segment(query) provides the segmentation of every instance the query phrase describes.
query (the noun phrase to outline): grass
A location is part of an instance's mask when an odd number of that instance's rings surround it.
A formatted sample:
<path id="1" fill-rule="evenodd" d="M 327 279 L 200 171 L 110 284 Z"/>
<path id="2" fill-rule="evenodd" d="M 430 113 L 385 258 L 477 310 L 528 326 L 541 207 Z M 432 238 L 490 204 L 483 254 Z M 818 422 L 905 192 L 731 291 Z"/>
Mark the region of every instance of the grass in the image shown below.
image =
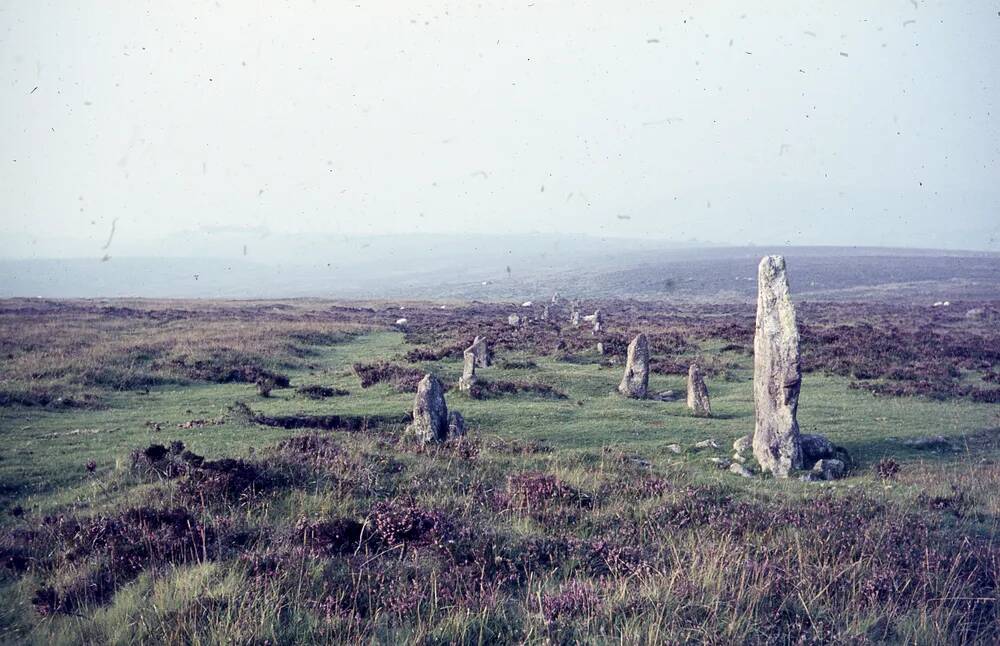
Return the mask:
<path id="1" fill-rule="evenodd" d="M 824 484 L 737 478 L 707 461 L 729 455 L 731 442 L 754 428 L 750 358 L 710 338 L 695 350 L 731 367 L 707 379 L 715 417 L 692 418 L 682 402 L 634 401 L 613 394 L 622 371 L 583 351 L 573 363 L 526 348 L 500 350 L 500 358 L 537 367 L 480 370 L 486 379 L 545 383 L 569 395 L 565 400 L 521 394 L 477 401 L 451 390 L 447 405 L 462 412 L 471 430 L 468 441 L 438 449 L 419 447 L 394 424 L 364 432 L 325 432 L 305 444 L 280 444 L 311 433 L 267 427 L 228 416 L 224 424 L 180 429 L 185 422 L 217 419 L 237 400 L 266 415 L 398 415 L 411 407 L 413 395 L 381 383 L 363 390 L 350 366 L 358 361 L 397 361 L 414 347 L 401 332 L 365 327 L 350 316 L 351 334 L 289 341 L 291 332 L 322 331 L 315 323 L 275 322 L 259 356 L 288 376 L 293 387 L 260 398 L 253 383 L 213 383 L 184 377 L 136 389 L 97 388 L 100 406 L 71 408 L 14 405 L 0 407 L 0 502 L 4 509 L 0 553 L 9 563 L 0 576 L 0 640 L 10 643 L 306 643 L 319 641 L 407 643 L 685 643 L 993 643 L 1000 638 L 997 590 L 1000 554 L 996 546 L 1000 444 L 997 406 L 963 399 L 889 398 L 850 388 L 846 377 L 811 372 L 804 378 L 799 417 L 803 432 L 819 432 L 850 450 L 858 465 L 847 480 Z M 168 477 L 133 467 L 131 451 L 176 440 L 206 459 L 242 458 L 254 479 L 246 488 L 227 471 L 187 467 Z M 413 363 L 453 384 L 461 373 L 460 359 Z M 946 435 L 958 451 L 916 451 L 902 439 Z M 296 394 L 295 387 L 312 384 L 348 390 L 346 395 L 316 401 Z M 73 603 L 72 610 L 40 613 L 37 594 L 42 589 Z M 156 513 L 182 508 L 191 520 L 171 530 L 159 529 Z M 111 577 L 113 594 L 104 598 L 78 584 L 102 573 Z M 889 456 L 903 466 L 895 480 L 881 481 L 871 467 Z M 683 376 L 651 375 L 650 390 L 685 390 Z M 154 520 L 130 526 L 133 510 L 146 510 Z M 722 449 L 694 450 L 695 442 L 715 438 Z M 212 332 L 212 344 L 239 344 L 242 334 L 222 339 Z M 9 565 L 18 555 L 30 558 L 26 568 Z"/>

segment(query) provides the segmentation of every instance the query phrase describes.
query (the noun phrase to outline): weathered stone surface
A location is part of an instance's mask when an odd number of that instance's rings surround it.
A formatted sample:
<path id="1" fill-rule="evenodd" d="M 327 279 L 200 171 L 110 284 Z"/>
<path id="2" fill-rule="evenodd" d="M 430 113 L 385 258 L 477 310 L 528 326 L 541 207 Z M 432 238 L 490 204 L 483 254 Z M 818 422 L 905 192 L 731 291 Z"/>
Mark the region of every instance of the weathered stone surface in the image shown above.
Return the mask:
<path id="1" fill-rule="evenodd" d="M 708 391 L 702 375 L 697 364 L 691 364 L 689 368 L 687 384 L 687 406 L 696 416 L 711 416 L 712 413 Z"/>
<path id="2" fill-rule="evenodd" d="M 470 346 L 463 353 L 463 372 L 458 383 L 459 389 L 464 392 L 469 392 L 477 380 L 476 373 L 476 355 Z"/>
<path id="3" fill-rule="evenodd" d="M 447 439 L 448 431 L 448 412 L 444 396 L 444 389 L 440 380 L 432 374 L 426 374 L 419 383 L 413 406 L 413 421 L 410 428 L 417 437 L 425 442 L 442 442 Z"/>
<path id="4" fill-rule="evenodd" d="M 735 462 L 729 465 L 729 471 L 734 474 L 746 478 L 753 478 L 754 476 L 752 472 L 746 467 L 741 464 Z"/>
<path id="5" fill-rule="evenodd" d="M 644 399 L 647 395 L 649 376 L 649 366 L 650 360 L 648 339 L 644 334 L 638 334 L 630 343 L 627 349 L 626 365 L 623 377 L 618 389 L 621 394 L 631 398 Z"/>
<path id="6" fill-rule="evenodd" d="M 596 350 L 599 355 L 603 356 L 605 355 L 605 351 L 606 349 L 603 342 L 598 342 L 596 345 Z"/>
<path id="7" fill-rule="evenodd" d="M 716 457 L 712 457 L 707 460 L 720 469 L 726 469 L 731 466 L 732 463 L 728 459 Z"/>
<path id="8" fill-rule="evenodd" d="M 666 447 L 669 451 L 670 451 L 676 454 L 678 454 L 682 453 L 682 448 L 677 444 L 671 444 Z"/>
<path id="9" fill-rule="evenodd" d="M 715 440 L 710 438 L 702 441 L 697 442 L 694 446 L 697 449 L 704 449 L 709 448 L 716 449 L 720 448 L 718 444 Z"/>
<path id="10" fill-rule="evenodd" d="M 678 393 L 672 390 L 665 390 L 667 391 L 662 391 L 656 394 L 654 398 L 659 401 L 676 401 L 678 398 Z"/>
<path id="11" fill-rule="evenodd" d="M 841 460 L 835 459 L 823 459 L 816 462 L 812 469 L 813 473 L 817 474 L 824 480 L 834 480 L 843 478 L 846 472 L 846 465 Z"/>
<path id="12" fill-rule="evenodd" d="M 575 327 L 578 327 L 580 324 L 580 312 L 574 308 L 570 313 L 570 324 Z"/>
<path id="13" fill-rule="evenodd" d="M 734 441 L 733 446 L 734 451 L 738 454 L 745 455 L 752 453 L 752 435 L 748 435 L 741 436 L 741 437 Z"/>
<path id="14" fill-rule="evenodd" d="M 758 268 L 758 297 L 754 346 L 754 377 L 755 429 L 753 441 L 754 454 L 764 471 L 769 471 L 777 477 L 788 477 L 790 472 L 804 467 L 799 429 L 796 417 L 801 380 L 799 341 L 795 311 L 790 299 L 784 259 L 780 256 L 767 256 L 762 259 Z"/>
<path id="15" fill-rule="evenodd" d="M 492 354 L 486 339 L 479 336 L 475 336 L 473 343 L 466 349 L 473 352 L 475 356 L 475 368 L 486 368 L 490 366 L 492 362 Z"/>
<path id="16" fill-rule="evenodd" d="M 449 438 L 455 439 L 463 437 L 466 435 L 466 428 L 464 418 L 459 412 L 455 411 L 449 414 L 448 423 L 449 432 L 448 433 Z"/>
<path id="17" fill-rule="evenodd" d="M 550 318 L 550 312 L 549 307 L 547 304 L 543 306 L 542 311 L 540 316 L 540 320 L 544 321 L 548 321 Z"/>
<path id="18" fill-rule="evenodd" d="M 522 317 L 516 314 L 512 314 L 508 316 L 508 324 L 514 327 L 519 327 L 522 325 L 523 321 Z"/>

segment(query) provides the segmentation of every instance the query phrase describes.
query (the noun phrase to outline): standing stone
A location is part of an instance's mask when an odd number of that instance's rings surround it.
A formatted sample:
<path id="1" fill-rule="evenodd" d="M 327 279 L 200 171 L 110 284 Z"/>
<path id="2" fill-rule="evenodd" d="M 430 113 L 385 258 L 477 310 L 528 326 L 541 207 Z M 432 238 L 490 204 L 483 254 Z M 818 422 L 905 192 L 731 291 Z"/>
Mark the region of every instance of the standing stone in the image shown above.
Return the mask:
<path id="1" fill-rule="evenodd" d="M 437 377 L 427 373 L 419 383 L 413 406 L 413 421 L 410 428 L 418 438 L 425 442 L 443 442 L 447 439 L 449 423 L 447 406 L 445 402 L 443 385 Z"/>
<path id="2" fill-rule="evenodd" d="M 547 304 L 543 306 L 542 311 L 540 316 L 540 320 L 544 321 L 548 321 L 550 317 L 549 307 Z"/>
<path id="3" fill-rule="evenodd" d="M 476 355 L 471 347 L 464 351 L 463 356 L 463 372 L 458 383 L 459 389 L 464 392 L 469 392 L 477 380 L 475 373 L 476 367 Z"/>
<path id="4" fill-rule="evenodd" d="M 789 477 L 789 471 L 803 468 L 803 455 L 796 415 L 801 382 L 799 343 L 795 312 L 789 296 L 789 288 L 783 256 L 765 256 L 758 266 L 758 297 L 754 346 L 754 376 L 755 430 L 753 440 L 753 452 L 763 470 L 772 472 L 776 477 Z"/>
<path id="5" fill-rule="evenodd" d="M 557 291 L 555 292 L 554 292 L 551 298 L 551 303 L 554 305 L 559 303 L 560 299 L 560 297 L 558 291 Z"/>
<path id="6" fill-rule="evenodd" d="M 597 309 L 593 316 L 593 325 L 592 334 L 595 335 L 603 331 L 603 317 L 600 309 Z"/>
<path id="7" fill-rule="evenodd" d="M 575 309 L 570 312 L 570 324 L 575 327 L 578 327 L 580 324 L 580 312 Z"/>
<path id="8" fill-rule="evenodd" d="M 708 391 L 702 375 L 700 369 L 697 364 L 691 364 L 689 368 L 687 386 L 687 406 L 695 415 L 700 416 L 708 417 L 712 414 Z"/>
<path id="9" fill-rule="evenodd" d="M 475 367 L 480 368 L 486 368 L 490 366 L 492 361 L 491 353 L 488 344 L 484 337 L 476 336 L 473 342 L 465 351 L 472 351 L 475 356 Z"/>
<path id="10" fill-rule="evenodd" d="M 623 378 L 618 388 L 619 392 L 630 398 L 643 399 L 647 394 L 649 374 L 649 347 L 647 337 L 643 334 L 638 334 L 630 343 L 627 350 L 626 366 Z"/>
<path id="11" fill-rule="evenodd" d="M 516 314 L 512 314 L 508 316 L 508 324 L 514 327 L 519 327 L 522 323 L 522 317 Z"/>

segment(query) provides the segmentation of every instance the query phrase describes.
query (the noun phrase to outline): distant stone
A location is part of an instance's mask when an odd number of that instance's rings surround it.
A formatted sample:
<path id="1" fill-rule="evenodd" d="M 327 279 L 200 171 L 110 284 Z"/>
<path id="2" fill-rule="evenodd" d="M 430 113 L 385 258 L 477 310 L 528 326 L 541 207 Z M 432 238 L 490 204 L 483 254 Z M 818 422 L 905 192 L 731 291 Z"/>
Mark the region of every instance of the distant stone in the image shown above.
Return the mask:
<path id="1" fill-rule="evenodd" d="M 449 414 L 448 421 L 448 434 L 449 438 L 460 438 L 466 436 L 466 428 L 464 418 L 459 412 L 455 411 Z"/>
<path id="2" fill-rule="evenodd" d="M 784 259 L 780 256 L 765 256 L 758 266 L 758 296 L 754 345 L 754 379 L 755 429 L 753 441 L 754 454 L 762 469 L 778 477 L 788 477 L 790 472 L 804 467 L 799 429 L 796 417 L 801 380 L 799 341 L 795 311 L 790 299 Z"/>
<path id="3" fill-rule="evenodd" d="M 554 305 L 559 303 L 560 299 L 560 298 L 558 291 L 554 292 L 551 298 L 551 303 Z"/>
<path id="4" fill-rule="evenodd" d="M 628 344 L 625 370 L 622 380 L 618 388 L 619 392 L 629 398 L 644 399 L 647 395 L 649 375 L 649 365 L 650 361 L 648 341 L 646 335 L 640 333 Z M 603 343 L 602 348 L 603 355 Z"/>
<path id="5" fill-rule="evenodd" d="M 470 346 L 463 353 L 463 372 L 458 383 L 459 389 L 464 392 L 469 392 L 478 380 L 475 373 L 476 369 L 476 355 Z"/>
<path id="6" fill-rule="evenodd" d="M 687 386 L 687 406 L 695 415 L 708 417 L 712 415 L 708 391 L 700 370 L 697 364 L 691 364 L 689 368 Z"/>
<path id="7" fill-rule="evenodd" d="M 531 301 L 527 301 L 521 304 L 522 307 L 531 307 L 533 304 L 533 302 Z"/>
<path id="8" fill-rule="evenodd" d="M 522 317 L 516 314 L 512 314 L 508 316 L 508 324 L 514 327 L 520 327 L 523 322 Z"/>
<path id="9" fill-rule="evenodd" d="M 676 454 L 678 454 L 682 453 L 682 448 L 677 444 L 671 444 L 666 447 L 669 451 L 670 451 Z"/>
<path id="10" fill-rule="evenodd" d="M 427 373 L 419 383 L 413 406 L 413 419 L 410 429 L 421 440 L 425 442 L 443 442 L 447 439 L 449 427 L 447 406 L 445 401 L 443 385 L 437 377 Z"/>
<path id="11" fill-rule="evenodd" d="M 399 326 L 403 326 L 407 324 L 409 319 L 405 318 L 400 318 L 395 321 L 395 325 Z"/>
<path id="12" fill-rule="evenodd" d="M 739 476 L 746 478 L 753 478 L 754 474 L 746 467 L 741 464 L 733 462 L 735 463 L 730 464 L 728 470 L 732 473 Z"/>
<path id="13" fill-rule="evenodd" d="M 593 323 L 592 334 L 595 335 L 603 331 L 603 316 L 600 309 L 595 311 L 593 318 Z"/>
<path id="14" fill-rule="evenodd" d="M 598 342 L 596 345 L 596 350 L 599 355 L 603 356 L 605 353 L 605 347 L 603 342 Z"/>
<path id="15" fill-rule="evenodd" d="M 846 472 L 846 465 L 839 459 L 820 459 L 813 467 L 812 472 L 818 475 L 824 480 L 834 480 L 843 478 Z"/>
<path id="16" fill-rule="evenodd" d="M 549 307 L 547 304 L 543 306 L 540 318 L 543 321 L 548 321 L 550 318 L 550 312 Z"/>
<path id="17" fill-rule="evenodd" d="M 984 308 L 975 308 L 968 310 L 965 314 L 965 318 L 969 320 L 980 320 L 984 317 L 985 313 Z"/>
<path id="18" fill-rule="evenodd" d="M 580 324 L 580 311 L 573 309 L 570 313 L 570 324 L 575 327 L 578 327 Z"/>
<path id="19" fill-rule="evenodd" d="M 475 367 L 480 368 L 486 368 L 490 366 L 492 362 L 492 354 L 485 338 L 476 335 L 473 342 L 466 351 L 473 351 L 475 358 Z"/>

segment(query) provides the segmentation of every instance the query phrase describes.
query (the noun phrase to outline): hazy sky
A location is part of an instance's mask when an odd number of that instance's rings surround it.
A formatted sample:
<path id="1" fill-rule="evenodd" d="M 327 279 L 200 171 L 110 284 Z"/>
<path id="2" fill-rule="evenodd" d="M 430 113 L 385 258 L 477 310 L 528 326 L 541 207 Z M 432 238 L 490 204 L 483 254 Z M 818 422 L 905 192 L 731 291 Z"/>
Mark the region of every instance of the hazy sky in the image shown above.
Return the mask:
<path id="1" fill-rule="evenodd" d="M 636 2 L 528 0 L 517 2 L 369 2 L 0 0 L 0 230 L 3 255 L 22 255 L 29 240 L 80 238 L 89 246 L 102 246 L 116 217 L 116 251 L 124 255 L 151 239 L 208 227 L 252 227 L 274 232 L 398 233 L 412 232 L 567 232 L 735 243 L 855 244 L 1000 249 L 1000 7 L 995 0 L 839 0 L 827 2 Z"/>

